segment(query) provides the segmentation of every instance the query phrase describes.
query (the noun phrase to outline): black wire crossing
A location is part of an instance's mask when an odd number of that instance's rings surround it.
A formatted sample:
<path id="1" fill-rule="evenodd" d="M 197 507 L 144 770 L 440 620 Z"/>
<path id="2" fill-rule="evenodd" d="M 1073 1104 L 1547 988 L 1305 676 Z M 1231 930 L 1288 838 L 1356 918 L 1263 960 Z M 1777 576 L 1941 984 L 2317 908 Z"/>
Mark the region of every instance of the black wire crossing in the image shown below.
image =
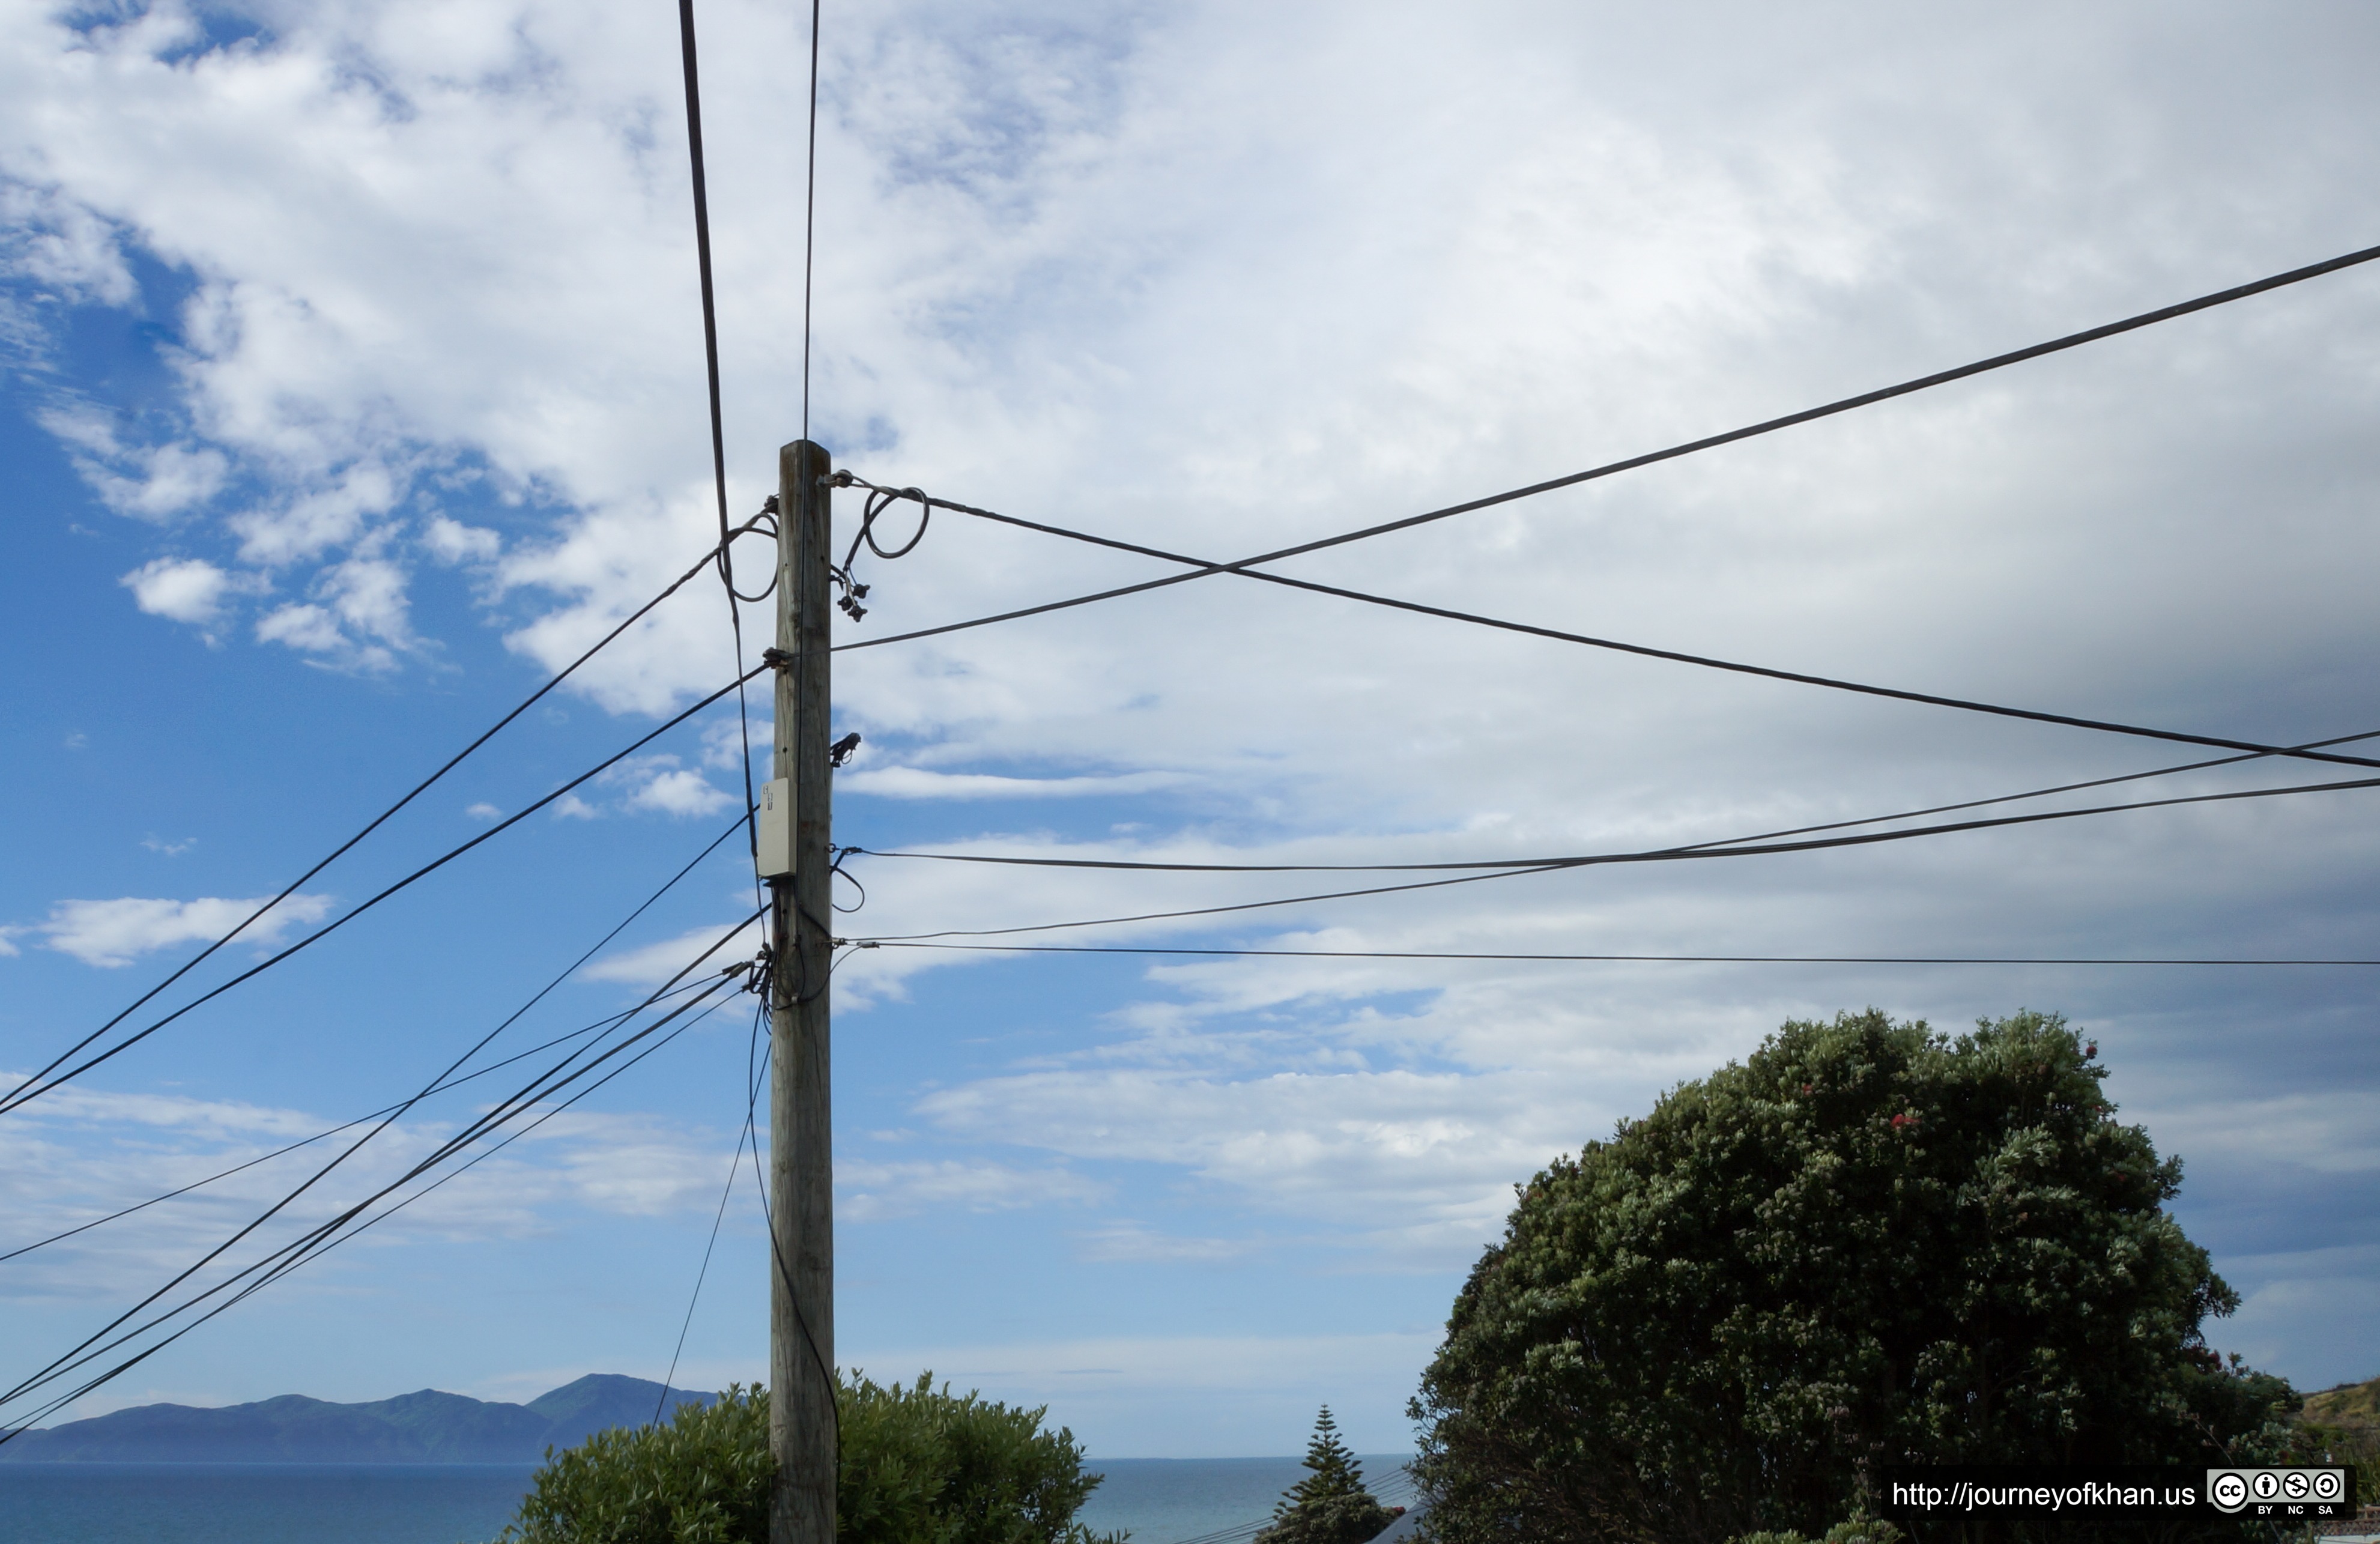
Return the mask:
<path id="1" fill-rule="evenodd" d="M 110 1031 L 249 928 L 399 812 L 710 565 L 719 548 L 715 548 L 463 748 L 236 927 L 206 946 L 99 1027 L 80 1039 L 0 1098 L 0 1114 L 4 1114 L 107 1060 L 194 1008 L 290 956 L 398 891 L 562 796 L 662 733 L 660 729 L 592 771 L 401 881 L 315 933 L 216 988 L 103 1053 L 53 1077 L 60 1066 Z M 724 694 L 723 689 L 662 726 L 666 731 Z"/>
<path id="2" fill-rule="evenodd" d="M 272 1282 L 406 1206 L 594 1091 L 681 1035 L 702 1015 L 655 1040 L 660 1031 L 745 975 L 749 967 L 739 961 L 652 1023 L 596 1053 L 591 1046 L 574 1051 L 469 1122 L 395 1180 L 212 1286 L 143 1319 L 144 1313 L 309 1192 L 392 1123 L 394 1114 L 193 1263 L 79 1343 L 0 1393 L 0 1406 L 15 1403 L 189 1313 L 200 1305 L 238 1286 L 240 1290 L 197 1319 L 63 1394 L 57 1394 L 0 1433 L 1 1443 L 132 1368 Z M 540 1111 L 535 1121 L 434 1183 L 343 1234 L 375 1204 L 497 1131 Z M 620 1019 L 624 1021 L 679 992 L 678 985 L 758 918 L 744 918 Z M 462 1066 L 459 1059 L 395 1112 L 400 1115 Z M 648 1039 L 654 1042 L 592 1082 L 592 1074 Z M 558 1107 L 548 1102 L 573 1084 L 586 1084 Z"/>
<path id="3" fill-rule="evenodd" d="M 932 506 L 1195 565 L 1192 571 L 954 623 L 838 645 L 837 650 L 873 648 L 990 626 L 1145 592 L 1318 552 L 1489 508 L 1734 444 L 1970 378 L 2342 271 L 2380 259 L 2378 245 L 2018 349 L 1746 426 L 1597 466 L 1585 470 L 1226 563 L 1210 563 L 1074 532 L 938 499 L 924 501 Z"/>

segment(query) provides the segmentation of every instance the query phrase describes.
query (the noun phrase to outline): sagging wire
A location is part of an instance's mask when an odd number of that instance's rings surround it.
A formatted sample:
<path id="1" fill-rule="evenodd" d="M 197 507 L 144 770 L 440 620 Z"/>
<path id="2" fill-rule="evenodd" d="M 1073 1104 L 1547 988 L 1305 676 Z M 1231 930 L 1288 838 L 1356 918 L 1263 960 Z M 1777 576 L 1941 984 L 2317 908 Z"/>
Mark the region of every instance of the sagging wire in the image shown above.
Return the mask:
<path id="1" fill-rule="evenodd" d="M 674 1377 L 699 1299 L 730 1197 L 740 1170 L 744 1143 L 754 1137 L 749 1118 L 739 1134 L 736 1149 L 731 1158 L 730 1171 L 714 1217 L 714 1222 L 668 1370 L 657 1399 L 655 1412 L 650 1425 L 658 1426 L 670 1395 Z"/>
<path id="2" fill-rule="evenodd" d="M 742 526 L 733 528 L 729 540 L 757 531 L 775 541 L 780 534 L 780 502 L 777 495 L 770 493 L 758 513 Z M 778 565 L 771 564 L 771 581 L 760 592 L 746 594 L 735 589 L 733 577 L 732 553 L 730 545 L 722 545 L 717 560 L 722 577 L 729 593 L 740 602 L 758 604 L 770 599 L 777 589 Z"/>
<path id="3" fill-rule="evenodd" d="M 44 1085 L 42 1081 L 225 947 L 323 870 L 376 831 L 674 594 L 717 559 L 716 547 L 619 623 L 495 723 L 273 896 L 112 1016 L 0 1096 L 0 1113 L 5 1113 L 84 1070 L 79 1067 Z M 191 1008 L 249 978 L 312 941 L 310 937 L 172 1014 L 133 1039 L 138 1039 Z M 94 1065 L 126 1048 L 121 1045 L 83 1064 Z M 728 530 L 721 546 L 752 527 Z"/>
<path id="4" fill-rule="evenodd" d="M 833 472 L 828 481 L 834 487 L 857 487 L 867 490 L 859 528 L 842 565 L 829 571 L 843 592 L 836 603 L 855 623 L 864 618 L 868 609 L 860 603 L 869 593 L 869 586 L 857 580 L 853 568 L 863 545 L 877 557 L 890 562 L 906 555 L 919 546 L 929 526 L 934 504 L 919 487 L 892 488 L 876 485 L 844 468 Z M 873 527 L 880 517 L 895 502 L 904 499 L 915 500 L 920 505 L 920 523 L 907 541 L 889 551 L 875 538 Z"/>
<path id="5" fill-rule="evenodd" d="M 762 529 L 763 524 L 772 541 L 780 541 L 782 529 L 779 497 L 771 493 L 759 512 L 721 544 L 719 558 L 721 577 L 730 598 L 730 612 L 738 681 L 737 704 L 742 774 L 747 796 L 744 820 L 749 853 L 755 866 L 755 902 L 766 904 L 758 877 L 757 800 L 751 769 L 752 758 L 747 695 L 744 682 L 744 642 L 741 630 L 740 603 L 762 603 L 773 594 L 782 577 L 782 563 L 771 563 L 771 583 L 756 595 L 747 596 L 735 589 L 732 565 L 732 542 L 734 536 Z"/>
<path id="6" fill-rule="evenodd" d="M 261 1270 L 262 1275 L 195 1320 L 114 1368 L 50 1403 L 27 1419 L 0 1430 L 3 1444 L 42 1417 L 113 1379 L 341 1239 L 334 1235 L 375 1203 L 481 1137 L 519 1118 L 540 1102 L 655 1034 L 724 984 L 715 976 L 713 985 L 572 1072 L 569 1068 L 585 1052 L 575 1052 L 466 1125 L 397 1179 L 341 1213 L 191 1298 L 109 1341 L 109 1336 L 293 1202 L 361 1146 L 360 1142 L 168 1283 L 15 1387 L 0 1392 L 0 1404 L 13 1402 L 186 1313 Z M 532 1130 L 684 1033 L 691 1024 L 684 1024 L 532 1123 Z M 741 923 L 654 991 L 631 1015 L 654 1004 L 740 930 Z M 524 1134 L 518 1131 L 462 1166 L 466 1170 Z M 390 1210 L 398 1210 L 455 1176 L 456 1170 Z"/>
<path id="7" fill-rule="evenodd" d="M 47 1417 L 173 1343 L 298 1268 L 348 1241 L 427 1196 L 560 1114 L 694 1027 L 721 1004 L 714 1004 L 613 1072 L 530 1123 L 415 1193 L 401 1199 L 379 1214 L 366 1219 L 347 1233 L 322 1241 L 303 1241 L 303 1251 L 280 1262 L 265 1274 L 241 1289 L 237 1294 L 162 1341 L 143 1350 L 123 1363 L 64 1395 L 56 1396 L 29 1416 L 24 1424 L 0 1429 L 0 1443 L 4 1443 L 31 1429 L 30 1422 Z M 203 1295 L 200 1300 L 232 1283 L 227 1282 Z M 386 1189 L 366 1202 L 366 1206 L 389 1193 Z M 254 1266 L 241 1275 L 254 1271 Z"/>
<path id="8" fill-rule="evenodd" d="M 832 884 L 830 884 L 830 904 L 834 911 L 846 915 L 859 912 L 867 905 L 868 895 L 864 883 L 844 868 L 844 861 L 850 857 L 864 854 L 864 849 L 854 847 L 834 847 L 830 845 L 831 866 L 829 878 L 839 877 L 849 882 L 859 893 L 859 901 L 849 907 L 832 901 Z M 856 734 L 851 738 L 856 741 L 857 737 Z"/>

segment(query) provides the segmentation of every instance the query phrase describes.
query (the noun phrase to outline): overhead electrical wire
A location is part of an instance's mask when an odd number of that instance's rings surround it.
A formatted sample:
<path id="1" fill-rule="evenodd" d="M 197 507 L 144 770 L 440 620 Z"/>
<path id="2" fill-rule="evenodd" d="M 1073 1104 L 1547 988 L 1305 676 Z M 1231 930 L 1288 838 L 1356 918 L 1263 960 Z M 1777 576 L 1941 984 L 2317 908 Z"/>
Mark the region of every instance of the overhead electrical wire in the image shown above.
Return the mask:
<path id="1" fill-rule="evenodd" d="M 1546 859 L 1528 866 L 1463 874 L 1451 878 L 1242 903 L 1107 918 L 991 929 L 962 929 L 846 940 L 856 946 L 963 937 L 988 937 L 1211 916 L 1315 902 L 1387 894 L 1600 866 L 1768 856 L 1885 844 L 1923 837 L 2091 817 L 2128 811 L 2380 787 L 2380 777 L 2267 789 L 2242 790 L 1944 823 L 1884 832 L 1784 842 L 1588 855 Z"/>
<path id="2" fill-rule="evenodd" d="M 669 1366 L 657 1398 L 655 1411 L 650 1424 L 660 1424 L 707 1275 L 729 1198 L 739 1174 L 744 1143 L 752 1134 L 748 1123 L 738 1131 L 736 1149 L 733 1154 L 726 1182 L 723 1186 L 710 1234 Z"/>
<path id="3" fill-rule="evenodd" d="M 1366 540 L 1605 478 L 1767 434 L 1969 378 L 2290 286 L 2380 259 L 2378 245 L 2022 348 L 1736 429 L 1597 466 L 1579 472 L 1226 563 L 1199 563 L 1192 571 L 977 618 L 837 645 L 838 650 L 873 648 L 1012 621 L 1152 590 Z M 931 506 L 999 519 L 1007 518 L 944 501 L 930 500 Z"/>
<path id="4" fill-rule="evenodd" d="M 53 1382 L 77 1368 L 85 1366 L 161 1327 L 240 1283 L 244 1279 L 253 1275 L 258 1279 L 215 1309 L 202 1315 L 191 1325 L 144 1351 L 128 1362 L 104 1374 L 92 1384 L 87 1384 L 53 1402 L 46 1409 L 53 1409 L 81 1396 L 97 1384 L 122 1372 L 186 1332 L 188 1329 L 212 1318 L 216 1313 L 249 1295 L 255 1290 L 283 1275 L 315 1254 L 343 1240 L 334 1235 L 372 1204 L 421 1174 L 431 1165 L 452 1156 L 469 1142 L 498 1129 L 535 1107 L 532 1103 L 455 1141 L 450 1148 L 433 1155 L 389 1186 L 366 1198 L 363 1202 L 288 1244 L 284 1245 L 224 1281 L 173 1307 L 161 1312 L 143 1324 L 136 1326 L 95 1349 L 84 1350 L 101 1336 L 92 1337 L 13 1390 L 0 1395 L 0 1404 L 20 1398 L 25 1394 Z M 560 1107 L 566 1108 L 579 1098 L 640 1061 L 708 1014 L 698 1015 L 618 1068 Z M 706 999 L 718 986 L 714 983 L 705 993 L 674 1010 L 645 1033 L 649 1034 Z M 525 1129 L 533 1129 L 561 1111 L 557 1109 L 547 1112 Z M 392 1212 L 420 1198 L 418 1194 L 390 1209 Z M 451 1173 L 424 1189 L 424 1194 L 455 1176 Z M 526 1131 L 517 1133 L 496 1145 L 499 1149 Z M 490 1154 L 484 1152 L 461 1167 L 468 1168 Z M 5 1441 L 13 1432 L 0 1433 L 0 1441 Z M 368 1226 L 382 1219 L 376 1218 L 361 1225 Z M 30 1418 L 40 1419 L 39 1412 Z"/>
<path id="5" fill-rule="evenodd" d="M 588 1052 L 583 1047 L 533 1077 L 518 1090 L 467 1124 L 392 1183 L 221 1283 L 118 1336 L 116 1331 L 295 1201 L 337 1164 L 328 1164 L 186 1270 L 50 1363 L 0 1394 L 0 1404 L 13 1402 L 204 1302 L 291 1252 L 309 1250 L 381 1199 L 483 1137 L 517 1119 L 645 1039 L 722 988 L 746 967 L 739 965 L 662 1017 L 573 1069 L 572 1064 Z M 649 995 L 630 1015 L 654 1004 L 758 918 L 743 918 Z M 650 1052 L 650 1049 L 591 1086 L 600 1087 Z M 569 1102 L 593 1090 L 590 1086 Z"/>
<path id="6" fill-rule="evenodd" d="M 2380 958 L 2139 956 L 1825 955 L 1687 954 L 1172 947 L 1128 945 L 969 944 L 888 940 L 880 942 L 861 942 L 859 947 L 984 953 L 1111 954 L 1204 957 L 1269 957 L 1405 961 L 1472 961 L 1525 963 L 1651 963 L 1979 966 L 2172 967 L 2380 967 Z"/>
<path id="7" fill-rule="evenodd" d="M 474 1119 L 416 1167 L 414 1174 L 475 1139 L 480 1135 L 517 1116 L 519 1112 L 587 1075 L 590 1070 L 649 1035 L 692 1005 L 692 1002 L 681 1004 L 655 1024 L 618 1043 L 575 1072 L 569 1071 L 571 1064 L 587 1052 L 584 1047 L 533 1077 L 520 1089 Z M 218 1258 L 241 1240 L 294 1202 L 370 1140 L 369 1137 L 358 1141 L 294 1188 L 253 1221 L 241 1228 L 200 1259 L 65 1355 L 69 1358 L 89 1347 L 93 1342 L 107 1335 Z M 694 961 L 675 974 L 634 1011 L 640 1011 L 663 998 L 670 989 L 735 936 L 751 919 L 747 918 L 722 937 Z M 0 1394 L 0 1404 L 18 1397 L 32 1385 L 21 1384 Z M 59 1365 L 55 1361 L 42 1370 L 42 1375 L 54 1372 Z M 421 1096 L 418 1095 L 405 1106 L 417 1102 Z M 712 982 L 712 991 L 723 983 Z"/>
<path id="8" fill-rule="evenodd" d="M 1425 862 L 1341 864 L 1199 863 L 870 849 L 851 845 L 838 850 L 846 857 L 854 856 L 1005 866 L 1163 872 L 1387 872 L 1538 868 L 1569 860 L 1559 857 Z M 2085 789 L 2151 779 L 2266 759 L 2267 753 L 2254 752 L 1882 815 L 1783 829 L 1736 838 L 1718 839 L 1660 850 L 1666 852 L 1694 852 L 2034 799 Z M 2380 737 L 2380 729 L 2334 737 L 2290 748 L 2297 750 Z"/>
<path id="9" fill-rule="evenodd" d="M 763 601 L 774 590 L 777 578 L 757 595 L 746 596 L 735 588 L 725 478 L 721 376 L 701 121 L 697 39 L 693 0 L 679 0 L 680 33 L 693 208 L 705 353 L 709 416 L 718 524 L 722 533 L 717 563 L 728 604 L 736 671 L 745 670 L 740 602 Z M 740 682 L 736 692 L 747 812 L 743 823 L 757 859 L 757 833 L 751 823 L 754 796 L 751 765 L 748 704 Z M 747 529 L 768 517 L 773 529 L 775 518 L 766 509 Z M 805 426 L 807 422 L 807 374 L 805 385 Z M 806 368 L 807 371 L 807 303 L 806 299 Z"/>
<path id="10" fill-rule="evenodd" d="M 702 323 L 704 335 L 710 422 L 720 537 L 719 561 L 723 578 L 731 574 L 729 519 L 724 472 L 723 437 L 718 344 L 702 132 L 693 0 L 680 0 L 679 8 L 683 75 Z"/>
<path id="11" fill-rule="evenodd" d="M 199 1190 L 382 1117 L 403 1112 L 413 1102 L 480 1079 L 546 1050 L 613 1028 L 640 1010 L 643 1005 L 605 1016 L 468 1073 L 446 1077 L 424 1088 L 421 1093 L 299 1139 L 198 1180 L 1 1254 L 0 1263 L 29 1254 L 150 1208 Z M 691 991 L 706 983 L 695 982 L 677 988 L 676 991 Z"/>
<path id="12" fill-rule="evenodd" d="M 820 70 L 820 0 L 812 0 L 806 174 L 802 377 L 802 439 L 809 439 L 811 357 L 811 309 L 813 286 L 817 151 L 817 128 Z"/>
<path id="13" fill-rule="evenodd" d="M 196 1181 L 0 1255 L 1 1263 L 201 1188 L 364 1124 L 400 1112 L 423 1099 L 478 1079 L 557 1044 L 600 1032 L 641 1010 L 641 1006 L 609 1015 L 468 1074 L 453 1075 L 456 1069 L 533 1008 L 662 898 L 743 825 L 739 817 L 617 924 L 562 970 L 458 1059 L 440 1078 L 409 1099 L 322 1131 Z"/>
<path id="14" fill-rule="evenodd" d="M 723 1001 L 706 1009 L 600 1079 L 422 1188 L 338 1235 L 308 1242 L 303 1252 L 289 1256 L 234 1295 L 188 1325 L 68 1392 L 55 1397 L 18 1424 L 0 1430 L 0 1445 L 29 1429 L 30 1423 L 53 1414 L 116 1378 L 274 1282 L 396 1214 L 557 1116 L 656 1052 L 724 1005 Z M 178 1308 L 160 1319 L 176 1317 L 184 1309 Z"/>
<path id="15" fill-rule="evenodd" d="M 1243 565 L 1216 565 L 1198 558 L 938 500 L 926 500 L 929 505 L 1056 536 L 1191 565 L 1196 571 L 1182 578 L 1227 572 L 1249 579 L 1419 614 L 1558 641 L 1721 671 L 1937 707 L 2163 741 L 2350 765 L 2380 767 L 2380 759 L 2327 754 L 2316 750 L 2180 732 L 1887 687 L 1684 652 L 1471 613 L 1249 568 Z M 875 490 L 877 493 L 894 492 L 924 499 L 917 491 Z M 837 648 L 865 647 L 856 642 Z"/>
<path id="16" fill-rule="evenodd" d="M 117 1014 L 0 1096 L 0 1113 L 5 1113 L 42 1090 L 26 1091 L 102 1037 L 228 943 L 380 827 L 566 679 L 713 561 L 713 553 L 708 554 L 625 618 L 507 713 L 253 913 L 165 977 Z"/>
<path id="17" fill-rule="evenodd" d="M 42 1083 L 30 1078 L 0 1101 L 2 1115 L 107 1061 L 188 1013 L 315 943 L 400 892 L 576 789 L 735 690 L 746 681 L 772 667 L 763 663 L 697 702 L 612 756 L 481 833 L 387 886 L 326 925 L 197 997 L 117 1043 Z M 56 1068 L 64 1056 L 53 1061 L 44 1072 Z"/>

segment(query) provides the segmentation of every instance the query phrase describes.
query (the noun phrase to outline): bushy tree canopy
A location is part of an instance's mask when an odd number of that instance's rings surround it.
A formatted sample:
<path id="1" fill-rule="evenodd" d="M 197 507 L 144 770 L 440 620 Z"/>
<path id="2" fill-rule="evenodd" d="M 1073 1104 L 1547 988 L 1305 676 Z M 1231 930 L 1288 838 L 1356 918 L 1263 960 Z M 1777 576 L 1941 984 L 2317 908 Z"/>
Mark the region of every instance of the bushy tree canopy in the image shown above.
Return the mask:
<path id="1" fill-rule="evenodd" d="M 1857 1508 L 1880 1465 L 1897 1463 L 2241 1463 L 2277 1450 L 2286 1384 L 2222 1366 L 2201 1340 L 2201 1323 L 2238 1301 L 2162 1206 L 2180 1185 L 2180 1161 L 2159 1159 L 2143 1129 L 2117 1124 L 2090 1047 L 2058 1018 L 2025 1012 L 1954 1039 L 1875 1012 L 1786 1025 L 1746 1061 L 1672 1090 L 1649 1114 L 1536 1176 L 1462 1292 L 1412 1414 L 1426 1429 L 1417 1476 L 1434 1502 L 1428 1530 L 1446 1544 L 1632 1538 L 1721 1541 L 1763 1528 L 1820 1533 Z"/>
<path id="2" fill-rule="evenodd" d="M 928 1373 L 912 1385 L 881 1385 L 848 1374 L 838 1380 L 837 1544 L 1122 1544 L 1121 1537 L 1094 1536 L 1074 1517 L 1101 1477 L 1082 1471 L 1082 1451 L 1067 1429 L 1043 1429 L 1046 1408 L 1021 1409 L 935 1389 Z M 503 1544 L 766 1544 L 773 1465 L 768 1448 L 768 1400 L 758 1386 L 731 1389 L 712 1406 L 680 1405 L 671 1424 L 603 1432 L 565 1453 L 550 1454 Z"/>
<path id="3" fill-rule="evenodd" d="M 1365 1487 L 1358 1462 L 1341 1439 L 1328 1405 L 1321 1407 L 1304 1463 L 1308 1474 L 1291 1488 L 1275 1508 L 1273 1523 L 1256 1535 L 1255 1544 L 1365 1544 L 1387 1527 L 1397 1514 L 1377 1501 Z"/>

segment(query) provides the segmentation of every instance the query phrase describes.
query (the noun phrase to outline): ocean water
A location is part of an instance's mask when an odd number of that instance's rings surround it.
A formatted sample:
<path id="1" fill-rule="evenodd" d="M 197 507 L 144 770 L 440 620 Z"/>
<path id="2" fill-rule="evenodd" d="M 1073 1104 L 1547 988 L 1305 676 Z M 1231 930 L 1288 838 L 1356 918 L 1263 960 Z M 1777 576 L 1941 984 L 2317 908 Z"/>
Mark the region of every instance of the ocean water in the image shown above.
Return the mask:
<path id="1" fill-rule="evenodd" d="M 0 1544 L 483 1544 L 508 1523 L 534 1472 L 528 1465 L 82 1464 L 0 1463 Z M 1135 1544 L 1172 1544 L 1261 1522 L 1303 1471 L 1295 1457 L 1209 1460 L 1123 1459 L 1087 1465 L 1107 1477 L 1079 1514 L 1096 1531 L 1129 1529 Z M 1397 1457 L 1366 1457 L 1362 1465 L 1374 1491 L 1391 1502 L 1403 1499 Z"/>

